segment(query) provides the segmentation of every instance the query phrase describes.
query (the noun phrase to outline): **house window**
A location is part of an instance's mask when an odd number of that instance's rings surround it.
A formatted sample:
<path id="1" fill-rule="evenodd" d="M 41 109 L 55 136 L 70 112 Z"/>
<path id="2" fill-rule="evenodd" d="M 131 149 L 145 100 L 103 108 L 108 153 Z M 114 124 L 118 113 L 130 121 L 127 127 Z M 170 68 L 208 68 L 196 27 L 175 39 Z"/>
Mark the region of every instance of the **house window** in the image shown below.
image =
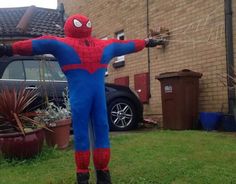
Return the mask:
<path id="1" fill-rule="evenodd" d="M 116 33 L 116 38 L 119 40 L 124 40 L 125 36 L 123 31 Z M 122 56 L 117 57 L 116 61 L 114 62 L 121 62 L 125 60 L 125 56 L 124 55 Z"/>
<path id="2" fill-rule="evenodd" d="M 117 68 L 121 67 L 125 65 L 125 56 L 124 55 L 122 56 L 117 57 L 114 63 L 113 62 L 113 67 L 116 68 Z M 120 31 L 115 34 L 117 39 L 120 40 L 124 40 L 125 38 L 125 36 L 124 31 Z"/>

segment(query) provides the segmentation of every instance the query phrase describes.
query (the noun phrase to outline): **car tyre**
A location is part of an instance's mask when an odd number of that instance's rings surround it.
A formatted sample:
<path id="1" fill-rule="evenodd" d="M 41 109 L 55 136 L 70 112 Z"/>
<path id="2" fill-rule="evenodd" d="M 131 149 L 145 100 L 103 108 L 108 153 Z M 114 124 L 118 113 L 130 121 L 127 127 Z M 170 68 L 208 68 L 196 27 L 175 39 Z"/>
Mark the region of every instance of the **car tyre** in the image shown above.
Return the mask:
<path id="1" fill-rule="evenodd" d="M 124 131 L 133 129 L 137 127 L 138 126 L 137 117 L 137 111 L 135 107 L 131 101 L 127 99 L 119 98 L 112 100 L 108 105 L 108 117 L 110 130 L 115 131 Z"/>

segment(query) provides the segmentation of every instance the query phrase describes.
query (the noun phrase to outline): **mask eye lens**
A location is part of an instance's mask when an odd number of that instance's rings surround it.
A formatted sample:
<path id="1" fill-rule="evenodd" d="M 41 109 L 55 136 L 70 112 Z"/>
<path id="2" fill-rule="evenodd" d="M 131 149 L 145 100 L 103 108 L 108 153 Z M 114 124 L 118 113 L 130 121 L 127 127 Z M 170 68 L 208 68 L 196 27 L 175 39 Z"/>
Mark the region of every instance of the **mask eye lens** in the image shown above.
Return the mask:
<path id="1" fill-rule="evenodd" d="M 88 28 L 91 28 L 92 24 L 91 26 L 91 21 L 88 21 L 86 25 Z"/>
<path id="2" fill-rule="evenodd" d="M 73 21 L 75 27 L 79 27 L 78 28 L 82 26 L 82 24 L 79 20 L 75 19 Z"/>

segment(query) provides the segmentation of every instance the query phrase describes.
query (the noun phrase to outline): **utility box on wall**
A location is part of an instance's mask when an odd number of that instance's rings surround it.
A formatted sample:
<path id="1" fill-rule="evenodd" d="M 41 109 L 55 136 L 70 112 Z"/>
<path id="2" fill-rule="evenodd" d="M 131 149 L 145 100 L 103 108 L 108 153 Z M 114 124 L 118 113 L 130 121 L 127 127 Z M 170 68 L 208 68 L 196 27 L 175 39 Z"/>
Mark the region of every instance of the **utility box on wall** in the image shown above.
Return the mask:
<path id="1" fill-rule="evenodd" d="M 149 77 L 149 73 L 142 73 L 134 75 L 134 80 L 135 90 L 138 94 L 142 103 L 149 103 L 150 93 L 150 86 Z"/>
<path id="2" fill-rule="evenodd" d="M 114 81 L 114 83 L 118 85 L 129 86 L 129 76 L 124 77 L 116 78 Z"/>

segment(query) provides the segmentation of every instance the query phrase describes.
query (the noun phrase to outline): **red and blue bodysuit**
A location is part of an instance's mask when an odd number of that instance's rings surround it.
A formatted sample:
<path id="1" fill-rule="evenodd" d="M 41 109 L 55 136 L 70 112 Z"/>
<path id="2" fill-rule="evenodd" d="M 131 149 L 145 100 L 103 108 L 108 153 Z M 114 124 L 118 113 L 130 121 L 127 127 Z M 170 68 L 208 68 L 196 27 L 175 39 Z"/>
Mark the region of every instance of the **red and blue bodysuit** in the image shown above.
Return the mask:
<path id="1" fill-rule="evenodd" d="M 63 38 L 51 36 L 43 36 L 35 39 L 17 42 L 12 45 L 13 54 L 28 55 L 52 54 L 56 57 L 62 70 L 66 75 L 68 82 L 69 93 L 72 115 L 72 121 L 74 133 L 75 151 L 75 158 L 77 169 L 77 173 L 89 173 L 90 149 L 90 145 L 88 133 L 88 124 L 91 119 L 94 133 L 94 142 L 93 159 L 96 170 L 107 171 L 110 157 L 109 130 L 105 95 L 104 78 L 108 63 L 114 57 L 136 52 L 142 50 L 145 46 L 145 40 L 131 40 L 123 41 L 114 39 L 102 40 L 91 37 L 92 26 L 90 20 L 86 17 L 78 14 L 68 18 L 65 24 L 64 29 L 66 37 Z"/>

